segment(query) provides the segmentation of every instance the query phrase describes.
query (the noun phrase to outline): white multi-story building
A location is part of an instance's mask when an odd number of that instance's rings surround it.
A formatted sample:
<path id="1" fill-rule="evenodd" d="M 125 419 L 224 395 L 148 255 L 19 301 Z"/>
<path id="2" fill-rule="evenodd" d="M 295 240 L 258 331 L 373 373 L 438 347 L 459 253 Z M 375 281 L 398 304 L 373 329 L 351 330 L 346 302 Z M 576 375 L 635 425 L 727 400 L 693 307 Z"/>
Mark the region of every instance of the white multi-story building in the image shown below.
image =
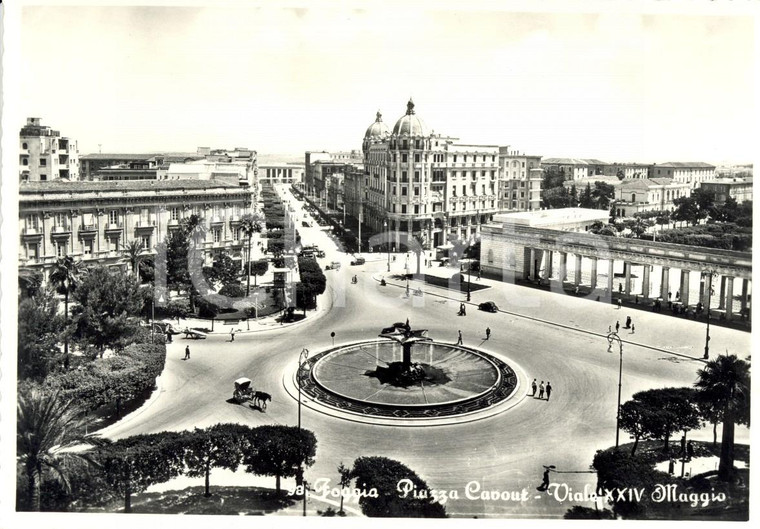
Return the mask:
<path id="1" fill-rule="evenodd" d="M 622 217 L 631 216 L 635 213 L 650 211 L 673 211 L 675 207 L 673 201 L 678 198 L 690 195 L 691 190 L 687 183 L 679 182 L 672 178 L 660 178 L 640 179 L 636 178 L 622 181 L 615 189 L 615 202 L 614 206 L 616 215 Z"/>
<path id="2" fill-rule="evenodd" d="M 473 240 L 479 234 L 481 225 L 499 211 L 499 147 L 495 145 L 473 145 L 458 143 L 456 138 L 433 133 L 416 114 L 414 103 L 410 99 L 405 115 L 399 118 L 391 131 L 384 125 L 380 112 L 367 130 L 363 142 L 364 164 L 367 198 L 364 208 L 364 220 L 377 232 L 389 230 L 397 248 L 402 241 L 402 232 L 415 236 L 428 249 L 447 244 L 453 240 Z"/>
<path id="3" fill-rule="evenodd" d="M 124 250 L 131 241 L 140 241 L 146 256 L 154 255 L 157 244 L 172 230 L 178 228 L 181 220 L 194 214 L 203 219 L 205 237 L 199 244 L 204 253 L 205 264 L 210 264 L 219 252 L 228 252 L 235 259 L 243 259 L 245 237 L 239 226 L 242 215 L 251 212 L 252 193 L 249 187 L 220 179 L 213 178 L 209 180 L 160 180 L 49 182 L 23 182 L 19 188 L 19 218 L 20 222 L 19 265 L 43 272 L 45 280 L 58 258 L 70 255 L 88 262 L 98 262 L 107 265 L 125 267 Z"/>
<path id="4" fill-rule="evenodd" d="M 27 118 L 27 123 L 20 131 L 20 152 L 19 161 L 21 182 L 27 181 L 32 182 L 58 180 L 77 180 L 79 176 L 79 159 L 77 143 L 74 139 L 61 136 L 59 131 L 52 130 L 50 126 L 42 126 L 39 118 Z"/>
<path id="5" fill-rule="evenodd" d="M 529 211 L 541 208 L 541 189 L 543 172 L 541 168 L 541 156 L 532 156 L 513 151 L 508 146 L 499 148 L 499 187 L 500 209 L 510 211 Z"/>
<path id="6" fill-rule="evenodd" d="M 715 179 L 715 172 L 716 166 L 702 162 L 668 162 L 661 164 L 652 164 L 649 178 L 673 178 L 676 182 L 687 183 L 692 190 L 699 186 L 703 182 Z"/>

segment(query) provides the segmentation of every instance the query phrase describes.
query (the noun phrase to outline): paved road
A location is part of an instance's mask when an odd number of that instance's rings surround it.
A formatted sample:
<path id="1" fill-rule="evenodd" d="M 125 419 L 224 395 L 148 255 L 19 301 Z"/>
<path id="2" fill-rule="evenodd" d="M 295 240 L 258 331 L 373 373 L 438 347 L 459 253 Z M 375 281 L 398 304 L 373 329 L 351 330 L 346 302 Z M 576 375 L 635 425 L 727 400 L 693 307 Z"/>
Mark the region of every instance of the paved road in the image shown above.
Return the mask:
<path id="1" fill-rule="evenodd" d="M 486 314 L 470 306 L 466 317 L 456 316 L 460 300 L 446 290 L 427 287 L 425 296 L 404 299 L 402 283 L 380 287 L 377 279 L 385 273 L 386 261 L 373 255 L 363 267 L 349 267 L 350 257 L 338 253 L 325 230 L 298 228 L 306 242 L 318 244 L 328 252 L 322 264 L 338 259 L 345 265 L 338 271 L 328 271 L 328 292 L 319 301 L 332 309 L 291 328 L 238 334 L 232 344 L 227 334 L 212 335 L 201 341 L 180 339 L 169 345 L 160 394 L 142 409 L 106 431 L 113 438 L 143 433 L 204 427 L 220 422 L 238 422 L 254 426 L 264 424 L 297 424 L 297 404 L 284 390 L 283 379 L 293 374 L 302 346 L 314 352 L 331 345 L 330 331 L 336 332 L 336 343 L 376 337 L 382 327 L 408 318 L 413 328 L 426 328 L 435 340 L 454 342 L 461 328 L 466 343 L 515 361 L 530 379 L 550 380 L 554 389 L 550 402 L 528 398 L 506 413 L 474 423 L 426 428 L 376 426 L 336 419 L 303 406 L 302 425 L 314 431 L 318 439 L 317 462 L 305 475 L 312 482 L 321 477 L 337 480 L 336 467 L 341 461 L 348 464 L 361 455 L 380 455 L 397 459 L 412 468 L 435 490 L 456 490 L 460 499 L 447 502 L 449 513 L 459 516 L 561 516 L 574 502 L 560 502 L 535 490 L 541 481 L 542 465 L 555 464 L 560 471 L 582 471 L 552 475 L 552 481 L 562 482 L 576 490 L 595 483 L 595 474 L 586 473 L 596 450 L 614 444 L 619 355 L 608 353 L 605 335 L 609 326 L 627 313 L 609 306 L 569 296 L 561 296 L 488 281 L 494 287 L 473 294 L 473 303 L 491 298 L 511 313 Z M 624 340 L 675 351 L 678 355 L 629 343 L 624 345 L 623 402 L 637 391 L 659 387 L 692 385 L 701 362 L 704 328 L 698 323 L 646 312 L 632 312 L 637 328 L 635 335 L 621 334 Z M 253 378 L 255 386 L 274 395 L 266 414 L 227 402 L 232 393 L 232 381 L 241 376 Z M 749 334 L 715 327 L 711 344 L 714 352 L 728 349 L 745 357 L 749 354 Z M 528 501 L 467 499 L 464 487 L 473 480 L 485 490 L 530 491 Z M 713 438 L 710 427 L 692 437 L 707 440 Z M 191 360 L 183 361 L 185 344 L 191 347 Z M 738 439 L 749 440 L 747 429 L 737 430 Z M 484 341 L 486 325 L 492 329 L 491 340 Z M 403 271 L 403 258 L 394 263 L 398 272 Z M 352 274 L 358 275 L 359 284 L 350 284 Z"/>

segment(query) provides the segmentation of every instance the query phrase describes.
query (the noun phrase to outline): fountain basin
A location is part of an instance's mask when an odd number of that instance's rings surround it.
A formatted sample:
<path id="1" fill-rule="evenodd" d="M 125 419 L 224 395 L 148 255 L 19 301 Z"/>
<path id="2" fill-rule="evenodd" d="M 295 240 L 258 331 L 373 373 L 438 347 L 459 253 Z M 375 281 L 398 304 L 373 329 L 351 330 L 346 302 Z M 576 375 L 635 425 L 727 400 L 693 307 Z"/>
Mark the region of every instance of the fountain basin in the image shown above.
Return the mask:
<path id="1" fill-rule="evenodd" d="M 413 418 L 418 417 L 441 417 L 473 412 L 496 404 L 510 398 L 517 385 L 517 375 L 505 362 L 485 352 L 468 347 L 431 341 L 419 344 L 413 348 L 411 362 L 425 371 L 425 378 L 405 386 L 389 383 L 385 375 L 390 366 L 398 366 L 402 359 L 403 351 L 400 344 L 383 340 L 362 342 L 333 348 L 314 355 L 301 366 L 297 374 L 297 382 L 304 393 L 323 404 L 345 411 L 381 417 Z"/>

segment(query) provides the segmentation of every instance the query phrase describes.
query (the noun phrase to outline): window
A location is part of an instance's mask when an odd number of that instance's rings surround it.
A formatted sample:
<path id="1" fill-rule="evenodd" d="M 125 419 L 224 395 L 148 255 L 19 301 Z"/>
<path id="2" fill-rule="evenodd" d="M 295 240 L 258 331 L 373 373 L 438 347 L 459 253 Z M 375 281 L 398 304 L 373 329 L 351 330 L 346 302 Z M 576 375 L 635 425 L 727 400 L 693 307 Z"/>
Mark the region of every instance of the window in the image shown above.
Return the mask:
<path id="1" fill-rule="evenodd" d="M 40 158 L 39 162 L 41 167 L 46 167 L 47 165 L 47 160 L 44 158 Z"/>
<path id="2" fill-rule="evenodd" d="M 218 244 L 221 240 L 221 229 L 217 228 L 216 228 L 212 230 L 213 236 L 213 242 Z"/>
<path id="3" fill-rule="evenodd" d="M 462 195 L 465 196 L 466 196 L 466 185 L 462 185 Z"/>
<path id="4" fill-rule="evenodd" d="M 404 153 L 403 155 L 402 153 L 402 163 L 407 163 L 408 161 L 408 155 Z"/>
<path id="5" fill-rule="evenodd" d="M 22 158 L 21 162 L 23 166 L 27 166 L 28 164 L 28 159 L 24 157 L 25 158 Z"/>
<path id="6" fill-rule="evenodd" d="M 170 209 L 170 219 L 174 221 L 180 220 L 179 219 L 179 208 L 175 207 Z"/>
<path id="7" fill-rule="evenodd" d="M 392 188 L 392 194 L 394 197 L 397 193 L 397 190 L 395 184 Z"/>
<path id="8" fill-rule="evenodd" d="M 395 163 L 397 161 L 396 157 L 396 153 L 393 153 L 392 156 L 392 161 Z"/>
<path id="9" fill-rule="evenodd" d="M 27 246 L 27 258 L 30 259 L 34 260 L 38 258 L 39 244 L 37 243 L 28 243 Z"/>
<path id="10" fill-rule="evenodd" d="M 406 186 L 402 186 L 401 189 L 401 194 L 402 196 L 406 196 L 407 194 L 407 188 Z"/>
<path id="11" fill-rule="evenodd" d="M 118 224 L 119 220 L 119 215 L 117 210 L 111 210 L 109 213 L 109 222 L 112 224 Z"/>
<path id="12" fill-rule="evenodd" d="M 414 180 L 415 182 L 419 182 L 420 180 L 420 171 L 415 171 L 414 174 Z"/>
<path id="13" fill-rule="evenodd" d="M 23 144 L 22 142 L 22 149 L 28 149 L 28 145 L 25 141 Z"/>
<path id="14" fill-rule="evenodd" d="M 414 213 L 417 214 L 419 213 L 419 207 L 420 206 L 416 205 L 414 207 Z"/>
<path id="15" fill-rule="evenodd" d="M 112 237 L 108 239 L 108 243 L 109 251 L 114 252 L 118 251 L 119 241 L 119 237 Z"/>
<path id="16" fill-rule="evenodd" d="M 408 140 L 404 139 L 402 142 L 402 150 L 407 150 L 408 148 Z"/>
<path id="17" fill-rule="evenodd" d="M 457 156 L 456 153 L 453 157 L 453 162 L 457 162 Z"/>
<path id="18" fill-rule="evenodd" d="M 419 140 L 415 140 L 415 148 L 417 149 L 421 149 L 421 141 Z"/>
<path id="19" fill-rule="evenodd" d="M 406 205 L 402 205 L 401 208 L 402 208 L 401 212 L 402 214 L 406 214 L 407 212 L 407 207 Z"/>
<path id="20" fill-rule="evenodd" d="M 83 250 L 84 255 L 92 255 L 93 249 L 93 243 L 92 239 L 89 239 L 84 241 Z"/>
<path id="21" fill-rule="evenodd" d="M 145 249 L 149 249 L 151 246 L 151 239 L 150 235 L 143 235 L 141 238 L 142 248 Z"/>
<path id="22" fill-rule="evenodd" d="M 40 174 L 40 181 L 46 181 L 47 179 L 47 175 L 45 174 Z"/>
<path id="23" fill-rule="evenodd" d="M 419 161 L 420 163 L 420 155 L 419 153 L 415 153 L 414 157 L 414 161 L 418 163 Z"/>
<path id="24" fill-rule="evenodd" d="M 407 182 L 408 180 L 408 178 L 407 171 L 402 171 L 402 182 Z"/>
<path id="25" fill-rule="evenodd" d="M 242 231 L 238 228 L 239 229 L 234 229 L 232 230 L 233 234 L 233 240 L 235 241 L 239 241 L 240 239 L 240 231 Z"/>
<path id="26" fill-rule="evenodd" d="M 67 253 L 66 248 L 66 243 L 64 242 L 58 242 L 56 245 L 56 254 L 58 258 L 66 257 Z"/>
<path id="27" fill-rule="evenodd" d="M 419 196 L 420 192 L 420 188 L 417 186 L 415 186 L 414 189 L 414 194 L 415 196 Z"/>

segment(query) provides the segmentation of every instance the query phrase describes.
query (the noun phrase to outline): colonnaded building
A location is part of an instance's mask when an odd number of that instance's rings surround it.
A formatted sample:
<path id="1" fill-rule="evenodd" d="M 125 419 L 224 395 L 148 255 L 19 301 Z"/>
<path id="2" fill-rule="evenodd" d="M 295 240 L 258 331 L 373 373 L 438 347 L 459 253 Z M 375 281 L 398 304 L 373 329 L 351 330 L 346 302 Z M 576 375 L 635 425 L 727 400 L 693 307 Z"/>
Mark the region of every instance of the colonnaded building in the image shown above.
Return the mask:
<path id="1" fill-rule="evenodd" d="M 19 216 L 20 222 L 19 267 L 42 272 L 45 282 L 57 259 L 69 255 L 87 262 L 98 262 L 110 266 L 127 267 L 125 249 L 133 240 L 141 243 L 145 257 L 154 255 L 156 246 L 172 230 L 178 229 L 181 220 L 195 214 L 204 220 L 205 238 L 200 243 L 207 265 L 220 253 L 225 251 L 237 260 L 243 259 L 245 237 L 239 227 L 242 216 L 251 211 L 253 195 L 250 186 L 240 186 L 238 175 L 227 178 L 217 176 L 207 180 L 176 179 L 172 180 L 75 181 L 22 182 L 19 187 Z"/>

